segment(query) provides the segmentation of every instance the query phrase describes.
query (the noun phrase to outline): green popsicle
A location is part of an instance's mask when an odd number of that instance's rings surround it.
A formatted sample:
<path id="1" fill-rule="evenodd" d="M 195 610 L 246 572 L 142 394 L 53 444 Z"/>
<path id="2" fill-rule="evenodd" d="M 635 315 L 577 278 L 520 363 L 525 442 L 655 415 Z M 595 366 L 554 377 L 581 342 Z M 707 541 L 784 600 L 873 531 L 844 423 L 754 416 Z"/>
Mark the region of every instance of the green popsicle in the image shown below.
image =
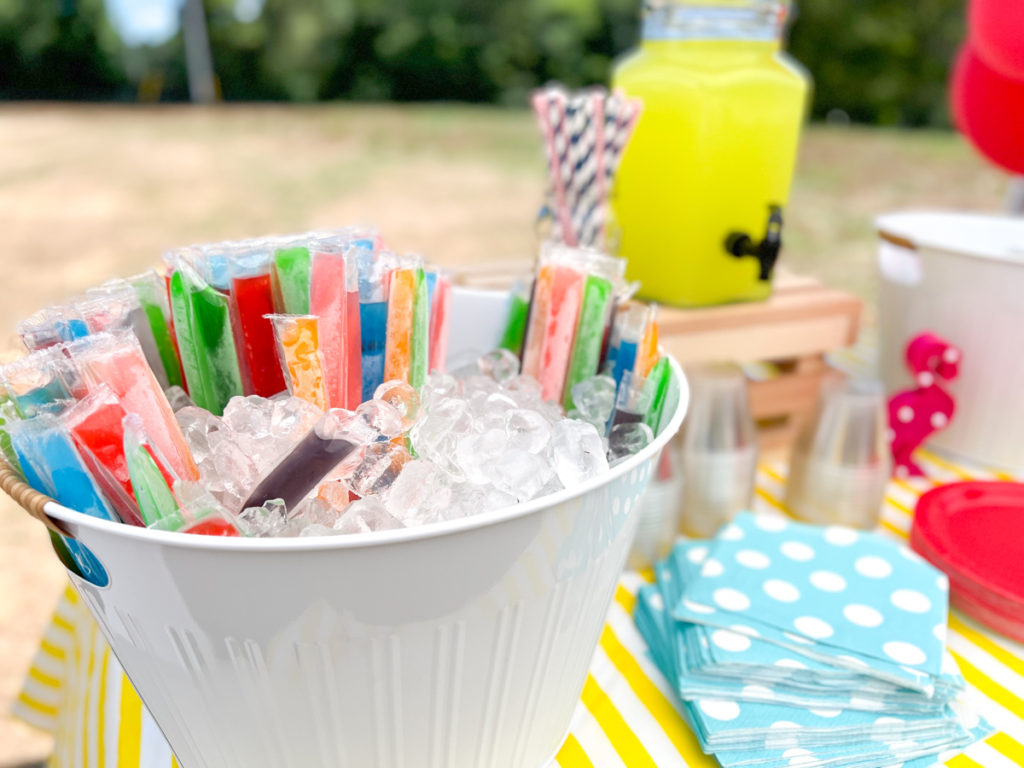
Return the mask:
<path id="1" fill-rule="evenodd" d="M 170 325 L 170 313 L 165 282 L 161 276 L 152 271 L 131 279 L 131 284 L 143 309 L 152 332 L 155 343 L 166 374 L 168 386 L 183 386 L 182 370 Z"/>
<path id="2" fill-rule="evenodd" d="M 174 529 L 174 516 L 180 517 L 179 506 L 160 467 L 154 457 L 154 451 L 144 432 L 141 421 L 135 414 L 130 414 L 124 418 L 124 449 L 131 485 L 143 520 L 148 527 L 160 521 L 167 521 Z"/>
<path id="3" fill-rule="evenodd" d="M 308 315 L 310 311 L 310 288 L 311 260 L 309 248 L 300 246 L 276 250 L 273 258 L 274 276 L 279 297 L 283 305 L 280 309 L 280 313 L 302 315 Z"/>
<path id="4" fill-rule="evenodd" d="M 410 386 L 418 390 L 425 384 L 429 363 L 429 307 L 428 286 L 423 269 L 418 269 L 416 273 L 414 298 L 409 382 Z"/>
<path id="5" fill-rule="evenodd" d="M 182 365 L 190 396 L 197 405 L 219 416 L 231 397 L 243 394 L 242 378 L 237 356 L 228 297 L 207 285 L 191 267 L 181 262 L 176 268 L 171 280 L 171 305 Z"/>
<path id="6" fill-rule="evenodd" d="M 662 357 L 654 367 L 644 383 L 644 392 L 643 399 L 648 401 L 650 404 L 643 421 L 651 428 L 656 436 L 659 432 L 668 394 L 671 375 L 671 370 L 667 357 Z"/>
<path id="7" fill-rule="evenodd" d="M 604 332 L 613 290 L 611 282 L 603 277 L 591 274 L 586 277 L 582 302 L 576 329 L 564 391 L 563 404 L 567 412 L 575 407 L 572 400 L 571 391 L 574 385 L 598 373 Z"/>
<path id="8" fill-rule="evenodd" d="M 523 285 L 518 284 L 511 290 L 506 326 L 499 347 L 510 351 L 521 357 L 530 303 L 529 294 Z"/>

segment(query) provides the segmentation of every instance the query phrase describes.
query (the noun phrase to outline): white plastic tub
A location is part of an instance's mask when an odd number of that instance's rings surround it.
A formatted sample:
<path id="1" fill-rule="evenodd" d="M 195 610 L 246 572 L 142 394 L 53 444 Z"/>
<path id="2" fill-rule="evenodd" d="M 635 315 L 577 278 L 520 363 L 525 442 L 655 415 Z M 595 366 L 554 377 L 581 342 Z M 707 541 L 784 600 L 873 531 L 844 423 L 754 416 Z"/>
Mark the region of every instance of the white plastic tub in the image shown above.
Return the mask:
<path id="1" fill-rule="evenodd" d="M 107 570 L 110 584 L 101 588 L 72 577 L 125 670 L 162 729 L 183 768 L 531 767 L 545 765 L 563 741 L 636 527 L 636 501 L 645 488 L 657 454 L 681 425 L 688 399 L 685 378 L 673 364 L 678 403 L 654 444 L 593 482 L 526 504 L 428 527 L 340 537 L 288 539 L 230 539 L 157 532 L 97 520 L 51 503 L 46 512 L 66 524 Z M 503 293 L 455 291 L 451 357 L 492 346 L 503 319 Z"/>
<path id="2" fill-rule="evenodd" d="M 963 355 L 958 378 L 947 387 L 956 400 L 956 412 L 947 429 L 936 433 L 929 446 L 1015 472 L 1024 472 L 1024 340 L 1024 218 L 937 212 L 908 212 L 885 215 L 876 220 L 880 237 L 879 272 L 880 371 L 889 394 L 913 386 L 903 358 L 906 343 L 920 332 L 932 331 L 961 348 Z"/>

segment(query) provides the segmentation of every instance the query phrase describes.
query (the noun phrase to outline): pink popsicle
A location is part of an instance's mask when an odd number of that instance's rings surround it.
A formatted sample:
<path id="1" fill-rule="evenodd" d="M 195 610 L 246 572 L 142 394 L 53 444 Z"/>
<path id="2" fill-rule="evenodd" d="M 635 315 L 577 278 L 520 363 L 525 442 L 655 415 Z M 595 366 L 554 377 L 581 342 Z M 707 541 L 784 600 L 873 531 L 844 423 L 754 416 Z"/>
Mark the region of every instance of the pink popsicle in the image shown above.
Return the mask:
<path id="1" fill-rule="evenodd" d="M 560 265 L 552 265 L 553 275 L 545 335 L 543 339 L 539 380 L 542 387 L 542 397 L 546 400 L 560 400 L 562 396 L 582 297 L 584 275 L 571 267 Z"/>
<path id="2" fill-rule="evenodd" d="M 310 314 L 319 317 L 319 334 L 320 352 L 324 361 L 326 390 L 329 407 L 346 407 L 346 390 L 348 378 L 346 347 L 346 328 L 348 313 L 348 293 L 346 289 L 346 266 L 344 254 L 330 250 L 318 250 L 313 253 L 310 286 Z"/>

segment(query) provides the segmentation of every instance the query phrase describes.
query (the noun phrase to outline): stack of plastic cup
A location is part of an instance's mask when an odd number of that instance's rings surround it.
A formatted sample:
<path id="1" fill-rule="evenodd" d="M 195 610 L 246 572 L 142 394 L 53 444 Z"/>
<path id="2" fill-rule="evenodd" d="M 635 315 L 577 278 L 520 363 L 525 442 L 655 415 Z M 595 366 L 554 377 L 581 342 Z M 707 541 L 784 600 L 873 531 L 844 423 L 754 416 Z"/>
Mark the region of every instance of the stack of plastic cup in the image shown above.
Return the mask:
<path id="1" fill-rule="evenodd" d="M 881 382 L 851 379 L 839 384 L 829 383 L 824 386 L 817 416 L 797 438 L 790 461 L 790 472 L 786 495 L 786 506 L 795 517 L 812 523 L 839 524 L 868 529 L 877 525 L 891 468 L 891 458 L 886 438 L 885 395 Z"/>
<path id="2" fill-rule="evenodd" d="M 750 508 L 753 494 L 757 456 L 756 433 L 749 405 L 747 380 L 742 370 L 736 365 L 718 364 L 688 371 L 691 378 L 691 410 L 682 443 L 681 460 L 683 476 L 683 499 L 679 527 L 685 535 L 704 538 L 712 535 L 739 512 Z"/>

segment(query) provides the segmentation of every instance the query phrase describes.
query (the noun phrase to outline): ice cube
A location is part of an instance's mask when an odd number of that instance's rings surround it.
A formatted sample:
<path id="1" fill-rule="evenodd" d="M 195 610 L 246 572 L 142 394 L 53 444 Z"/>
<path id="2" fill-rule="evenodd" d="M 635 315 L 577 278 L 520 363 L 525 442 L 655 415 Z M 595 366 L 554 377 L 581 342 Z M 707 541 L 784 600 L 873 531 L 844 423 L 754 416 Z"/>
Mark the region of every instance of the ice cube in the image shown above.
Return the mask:
<path id="1" fill-rule="evenodd" d="M 193 406 L 189 406 L 181 409 L 175 413 L 175 417 L 184 435 L 194 459 L 197 464 L 201 465 L 208 461 L 211 453 L 210 437 L 227 427 L 222 420 L 205 409 Z"/>
<path id="2" fill-rule="evenodd" d="M 317 496 L 331 506 L 338 513 L 342 512 L 349 506 L 350 500 L 350 490 L 346 482 L 340 479 L 332 479 L 321 483 L 317 490 Z"/>
<path id="3" fill-rule="evenodd" d="M 385 504 L 389 512 L 407 526 L 414 526 L 443 519 L 451 500 L 451 482 L 447 475 L 431 462 L 423 459 L 416 459 L 405 464 L 401 472 L 384 497 Z"/>
<path id="4" fill-rule="evenodd" d="M 422 405 L 429 410 L 432 406 L 449 397 L 457 397 L 460 392 L 459 382 L 451 375 L 434 371 L 429 374 L 421 391 Z"/>
<path id="5" fill-rule="evenodd" d="M 284 502 L 278 498 L 268 501 L 261 506 L 247 508 L 237 515 L 236 519 L 239 527 L 245 535 L 256 537 L 278 536 L 284 528 L 287 521 L 287 512 Z"/>
<path id="6" fill-rule="evenodd" d="M 506 391 L 522 408 L 531 409 L 543 401 L 542 394 L 542 388 L 539 382 L 532 376 L 522 374 L 506 382 Z"/>
<path id="7" fill-rule="evenodd" d="M 549 461 L 537 455 L 521 449 L 510 449 L 503 452 L 499 458 L 488 469 L 495 488 L 514 497 L 520 502 L 527 501 L 536 497 L 554 474 L 554 469 Z"/>
<path id="8" fill-rule="evenodd" d="M 351 490 L 360 496 L 378 495 L 386 492 L 395 481 L 405 464 L 413 459 L 405 448 L 390 442 L 379 442 L 368 446 L 363 453 L 359 462 L 348 474 L 345 480 Z"/>
<path id="9" fill-rule="evenodd" d="M 510 447 L 528 451 L 535 454 L 541 454 L 549 444 L 552 428 L 550 423 L 546 418 L 536 411 L 517 408 L 507 411 L 504 415 L 504 428 L 509 441 Z"/>
<path id="10" fill-rule="evenodd" d="M 224 423 L 235 432 L 250 436 L 262 436 L 269 435 L 271 431 L 271 421 L 274 404 L 271 400 L 255 395 L 245 397 L 237 396 L 230 399 L 224 409 L 223 416 Z"/>
<path id="11" fill-rule="evenodd" d="M 414 449 L 419 456 L 433 461 L 456 480 L 464 480 L 464 473 L 456 460 L 456 447 L 459 439 L 470 434 L 474 431 L 473 419 L 466 401 L 458 398 L 451 397 L 440 400 L 410 429 L 409 438 Z"/>
<path id="12" fill-rule="evenodd" d="M 354 412 L 369 425 L 377 430 L 387 439 L 391 439 L 402 434 L 404 430 L 403 419 L 402 415 L 395 406 L 386 400 L 371 399 L 359 405 Z"/>
<path id="13" fill-rule="evenodd" d="M 517 355 L 506 349 L 500 348 L 479 357 L 477 363 L 480 373 L 491 378 L 500 383 L 506 382 L 517 376 L 520 370 L 520 361 Z"/>
<path id="14" fill-rule="evenodd" d="M 394 517 L 387 511 L 379 498 L 370 496 L 353 502 L 334 524 L 334 531 L 344 534 L 363 533 L 374 531 L 395 529 L 404 527 L 403 523 Z"/>
<path id="15" fill-rule="evenodd" d="M 650 444 L 654 438 L 653 432 L 649 426 L 643 423 L 636 422 L 634 423 L 621 423 L 612 427 L 608 439 L 608 458 L 612 463 L 637 453 Z"/>
<path id="16" fill-rule="evenodd" d="M 504 429 L 506 413 L 518 408 L 517 403 L 505 393 L 499 392 L 488 395 L 484 401 L 482 409 L 482 422 L 485 427 Z"/>
<path id="17" fill-rule="evenodd" d="M 274 399 L 270 428 L 270 432 L 276 440 L 292 444 L 297 443 L 316 423 L 323 415 L 322 411 L 314 404 L 304 399 L 288 395 L 288 396 Z M 281 453 L 288 451 L 287 446 Z"/>
<path id="18" fill-rule="evenodd" d="M 490 482 L 489 473 L 489 466 L 493 464 L 507 447 L 508 439 L 503 429 L 490 429 L 480 434 L 460 435 L 456 445 L 455 458 L 468 482 L 479 484 L 485 484 Z"/>
<path id="19" fill-rule="evenodd" d="M 165 395 L 172 409 L 175 413 L 187 407 L 195 407 L 195 403 L 183 388 L 175 385 L 168 387 L 165 391 Z"/>
<path id="20" fill-rule="evenodd" d="M 301 518 L 311 525 L 333 526 L 339 515 L 339 511 L 334 506 L 324 499 L 317 496 L 310 496 L 303 500 L 295 509 L 290 511 L 289 518 Z"/>
<path id="21" fill-rule="evenodd" d="M 457 482 L 452 485 L 451 498 L 448 509 L 444 511 L 444 519 L 455 519 L 475 515 L 487 509 L 487 493 L 489 486 L 478 485 L 466 482 Z"/>
<path id="22" fill-rule="evenodd" d="M 408 429 L 417 419 L 420 408 L 420 397 L 416 390 L 408 384 L 399 380 L 390 380 L 381 384 L 374 393 L 373 399 L 386 401 L 397 409 L 403 420 L 403 429 Z"/>
<path id="23" fill-rule="evenodd" d="M 213 469 L 223 485 L 224 491 L 221 501 L 230 509 L 238 510 L 259 481 L 260 473 L 253 457 L 259 458 L 258 439 L 247 443 L 244 439 L 238 443 L 227 440 L 220 442 L 212 455 Z"/>
<path id="24" fill-rule="evenodd" d="M 325 536 L 338 535 L 339 532 L 331 527 L 314 523 L 308 525 L 300 530 L 298 534 L 299 537 L 306 537 Z"/>
<path id="25" fill-rule="evenodd" d="M 552 430 L 551 447 L 555 470 L 561 483 L 567 488 L 573 487 L 601 474 L 609 468 L 602 439 L 593 425 L 583 421 L 566 419 L 555 424 Z"/>
<path id="26" fill-rule="evenodd" d="M 603 375 L 596 375 L 576 383 L 571 389 L 571 396 L 573 404 L 580 414 L 582 420 L 595 424 L 606 424 L 610 418 L 614 407 L 616 395 L 616 382 L 611 376 Z"/>

